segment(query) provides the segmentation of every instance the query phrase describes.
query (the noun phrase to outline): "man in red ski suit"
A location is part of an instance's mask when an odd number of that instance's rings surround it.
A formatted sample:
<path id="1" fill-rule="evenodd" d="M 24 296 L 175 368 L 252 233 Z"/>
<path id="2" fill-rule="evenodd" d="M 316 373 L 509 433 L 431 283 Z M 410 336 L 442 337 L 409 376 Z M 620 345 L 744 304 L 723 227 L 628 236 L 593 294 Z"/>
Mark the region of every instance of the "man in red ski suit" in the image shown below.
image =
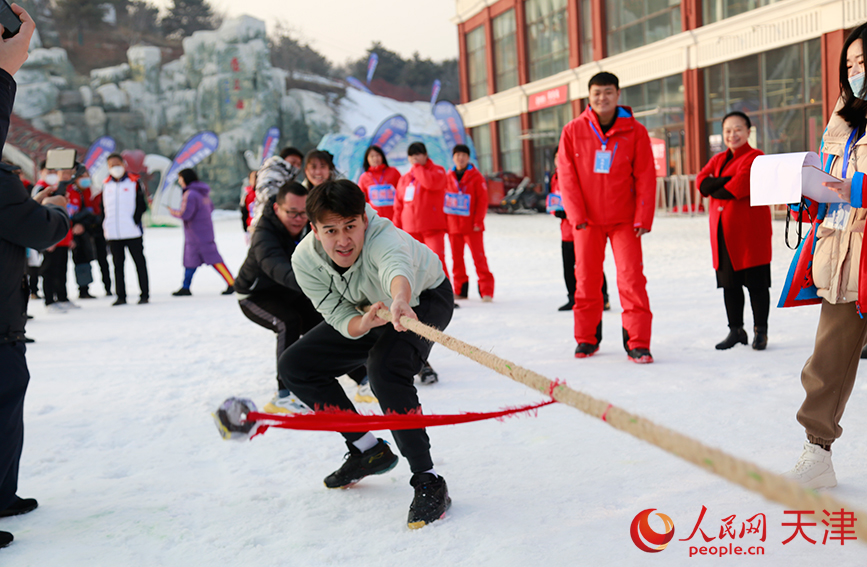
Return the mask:
<path id="1" fill-rule="evenodd" d="M 448 273 L 445 261 L 445 236 L 447 229 L 446 215 L 443 210 L 447 181 L 445 169 L 429 160 L 425 145 L 420 142 L 413 142 L 408 149 L 408 158 L 413 167 L 399 179 L 395 195 L 393 224 L 430 248 L 439 258 L 448 278 Z"/>
<path id="2" fill-rule="evenodd" d="M 589 107 L 577 118 L 565 126 L 560 140 L 557 162 L 563 205 L 573 228 L 576 262 L 576 290 L 574 307 L 576 358 L 590 357 L 598 350 L 602 335 L 603 298 L 602 291 L 605 243 L 610 240 L 617 270 L 617 285 L 623 310 L 622 319 L 624 346 L 630 359 L 638 363 L 654 362 L 649 349 L 652 318 L 643 271 L 641 236 L 650 231 L 654 215 L 656 180 L 651 148 L 646 128 L 634 119 L 631 108 L 617 105 L 620 92 L 616 75 L 604 72 L 596 75 L 589 82 Z"/>
<path id="3" fill-rule="evenodd" d="M 469 283 L 464 260 L 465 245 L 469 246 L 477 273 L 479 293 L 484 302 L 492 302 L 494 291 L 494 278 L 488 267 L 483 241 L 484 221 L 488 204 L 488 194 L 484 176 L 470 162 L 470 148 L 463 144 L 457 144 L 453 150 L 453 160 L 456 166 L 448 172 L 448 189 L 446 194 L 445 209 L 448 226 L 448 234 L 451 247 L 453 263 L 453 282 L 455 297 L 461 299 L 467 299 Z"/>

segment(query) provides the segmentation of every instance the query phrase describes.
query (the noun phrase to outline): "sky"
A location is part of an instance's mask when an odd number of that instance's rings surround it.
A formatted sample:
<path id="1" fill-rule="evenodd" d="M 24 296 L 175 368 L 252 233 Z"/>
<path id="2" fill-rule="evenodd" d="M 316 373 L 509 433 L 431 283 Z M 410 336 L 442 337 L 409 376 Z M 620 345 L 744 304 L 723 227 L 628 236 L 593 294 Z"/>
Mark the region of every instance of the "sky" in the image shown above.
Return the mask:
<path id="1" fill-rule="evenodd" d="M 270 32 L 279 20 L 293 32 L 293 37 L 309 44 L 334 63 L 341 64 L 348 59 L 354 60 L 364 55 L 373 41 L 379 41 L 388 49 L 408 58 L 417 50 L 422 58 L 430 58 L 435 61 L 456 58 L 458 53 L 457 26 L 449 20 L 455 15 L 455 0 L 437 0 L 420 4 L 403 0 L 376 0 L 372 2 L 360 2 L 356 0 L 323 0 L 312 2 L 277 0 L 211 0 L 212 6 L 219 12 L 231 17 L 246 14 L 265 21 Z M 149 0 L 155 5 L 164 10 L 173 0 Z"/>

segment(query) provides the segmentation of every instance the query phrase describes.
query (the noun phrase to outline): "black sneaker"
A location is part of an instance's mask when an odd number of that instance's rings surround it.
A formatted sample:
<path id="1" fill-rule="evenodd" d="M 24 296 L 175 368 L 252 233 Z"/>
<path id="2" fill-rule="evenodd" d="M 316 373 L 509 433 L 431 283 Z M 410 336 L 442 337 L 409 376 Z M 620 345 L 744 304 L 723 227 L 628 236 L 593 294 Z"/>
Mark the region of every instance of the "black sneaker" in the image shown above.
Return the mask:
<path id="1" fill-rule="evenodd" d="M 235 293 L 235 290 L 233 285 L 229 285 L 222 293 L 221 291 L 221 295 L 231 295 Z"/>
<path id="2" fill-rule="evenodd" d="M 572 311 L 574 306 L 574 301 L 570 301 L 565 304 L 559 307 L 557 311 Z"/>
<path id="3" fill-rule="evenodd" d="M 438 376 L 437 372 L 433 369 L 429 363 L 425 362 L 425 363 L 422 369 L 418 374 L 421 384 L 426 385 L 430 385 L 434 384 L 438 382 Z"/>
<path id="4" fill-rule="evenodd" d="M 590 343 L 579 343 L 576 348 L 574 354 L 575 358 L 587 358 L 593 355 L 598 351 L 599 345 Z"/>
<path id="5" fill-rule="evenodd" d="M 149 302 L 149 297 L 141 297 L 137 303 L 141 305 L 150 303 Z"/>
<path id="6" fill-rule="evenodd" d="M 654 362 L 653 357 L 648 349 L 635 348 L 637 349 L 631 349 L 627 351 L 628 358 L 634 362 L 638 364 L 648 364 Z"/>
<path id="7" fill-rule="evenodd" d="M 398 457 L 394 455 L 386 442 L 378 438 L 378 443 L 370 449 L 364 452 L 359 451 L 352 443 L 347 442 L 350 451 L 346 454 L 346 460 L 340 468 L 326 477 L 323 482 L 327 488 L 344 488 L 354 484 L 366 476 L 386 473 L 395 467 L 398 461 Z"/>
<path id="8" fill-rule="evenodd" d="M 415 496 L 410 506 L 407 525 L 409 529 L 419 529 L 430 523 L 443 518 L 451 505 L 451 500 L 449 496 L 446 482 L 444 478 L 430 473 L 417 473 L 412 476 L 410 483 L 415 489 Z"/>
<path id="9" fill-rule="evenodd" d="M 80 287 L 79 290 L 79 299 L 93 299 L 96 297 L 92 295 L 89 292 L 88 288 L 84 287 Z"/>
<path id="10" fill-rule="evenodd" d="M 172 296 L 191 296 L 192 294 L 189 288 L 183 288 L 183 287 L 178 290 L 172 293 Z"/>
<path id="11" fill-rule="evenodd" d="M 14 501 L 5 509 L 0 511 L 0 517 L 9 517 L 24 514 L 35 510 L 38 506 L 37 502 L 34 498 L 22 499 L 16 495 Z"/>
<path id="12" fill-rule="evenodd" d="M 10 532 L 0 531 L 0 548 L 6 547 L 10 545 L 14 539 L 13 535 Z"/>
<path id="13" fill-rule="evenodd" d="M 32 337 L 23 336 L 23 342 L 27 344 L 35 343 L 35 339 L 31 338 Z"/>
<path id="14" fill-rule="evenodd" d="M 127 303 L 125 297 L 118 297 L 115 302 L 112 303 L 112 307 L 113 306 L 125 305 Z"/>

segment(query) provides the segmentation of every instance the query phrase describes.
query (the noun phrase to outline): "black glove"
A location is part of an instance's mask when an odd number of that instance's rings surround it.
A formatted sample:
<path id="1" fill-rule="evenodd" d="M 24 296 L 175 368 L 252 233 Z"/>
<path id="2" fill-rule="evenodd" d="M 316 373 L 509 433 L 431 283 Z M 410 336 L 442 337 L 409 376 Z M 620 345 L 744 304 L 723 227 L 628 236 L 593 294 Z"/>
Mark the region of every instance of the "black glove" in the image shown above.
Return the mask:
<path id="1" fill-rule="evenodd" d="M 732 200 L 736 197 L 723 187 L 720 188 L 713 192 L 710 196 L 716 199 L 721 200 Z"/>
<path id="2" fill-rule="evenodd" d="M 708 177 L 703 180 L 699 188 L 700 193 L 705 197 L 710 196 L 717 190 L 723 187 L 731 178 L 730 176 L 726 177 Z"/>
<path id="3" fill-rule="evenodd" d="M 567 217 L 566 212 L 564 211 L 558 210 L 553 213 L 555 217 L 556 217 L 560 219 L 566 219 Z"/>

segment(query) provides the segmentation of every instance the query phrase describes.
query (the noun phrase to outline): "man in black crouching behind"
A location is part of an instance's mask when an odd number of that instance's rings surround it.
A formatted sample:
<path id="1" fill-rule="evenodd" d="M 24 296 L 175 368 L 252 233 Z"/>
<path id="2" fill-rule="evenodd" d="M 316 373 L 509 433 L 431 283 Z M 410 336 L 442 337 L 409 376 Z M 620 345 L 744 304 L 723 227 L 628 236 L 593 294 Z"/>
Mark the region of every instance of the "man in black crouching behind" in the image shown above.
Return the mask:
<path id="1" fill-rule="evenodd" d="M 297 245 L 310 231 L 306 210 L 307 188 L 297 182 L 288 182 L 281 186 L 277 194 L 269 199 L 253 234 L 247 256 L 234 283 L 241 310 L 249 320 L 277 334 L 276 356 L 278 361 L 284 351 L 303 335 L 322 321 L 322 317 L 298 287 L 292 268 L 291 259 Z M 310 411 L 278 380 L 276 394 L 263 408 L 266 413 L 296 413 Z M 348 373 L 358 385 L 355 401 L 371 403 L 375 401 L 363 366 Z"/>
<path id="2" fill-rule="evenodd" d="M 279 362 L 280 380 L 309 406 L 318 409 L 335 408 L 346 411 L 356 411 L 335 377 L 366 363 L 370 384 L 384 413 L 406 414 L 422 410 L 413 380 L 431 351 L 432 343 L 408 330 L 399 321 L 403 315 L 443 330 L 452 318 L 455 300 L 438 255 L 374 211 L 357 185 L 345 179 L 324 182 L 311 190 L 306 206 L 315 237 L 303 239 L 291 259 L 297 282 L 325 319 L 285 351 Z M 408 527 L 414 530 L 443 517 L 451 502 L 444 478 L 434 471 L 429 439 L 424 428 L 391 432 L 401 453 L 408 461 L 413 475 L 410 482 L 416 492 L 408 514 Z M 396 466 L 398 458 L 384 441 L 369 433 L 346 433 L 342 433 L 349 451 L 342 466 L 324 479 L 328 488 L 345 488 L 370 475 L 383 474 Z M 376 316 L 379 309 L 390 309 L 392 322 Z"/>

